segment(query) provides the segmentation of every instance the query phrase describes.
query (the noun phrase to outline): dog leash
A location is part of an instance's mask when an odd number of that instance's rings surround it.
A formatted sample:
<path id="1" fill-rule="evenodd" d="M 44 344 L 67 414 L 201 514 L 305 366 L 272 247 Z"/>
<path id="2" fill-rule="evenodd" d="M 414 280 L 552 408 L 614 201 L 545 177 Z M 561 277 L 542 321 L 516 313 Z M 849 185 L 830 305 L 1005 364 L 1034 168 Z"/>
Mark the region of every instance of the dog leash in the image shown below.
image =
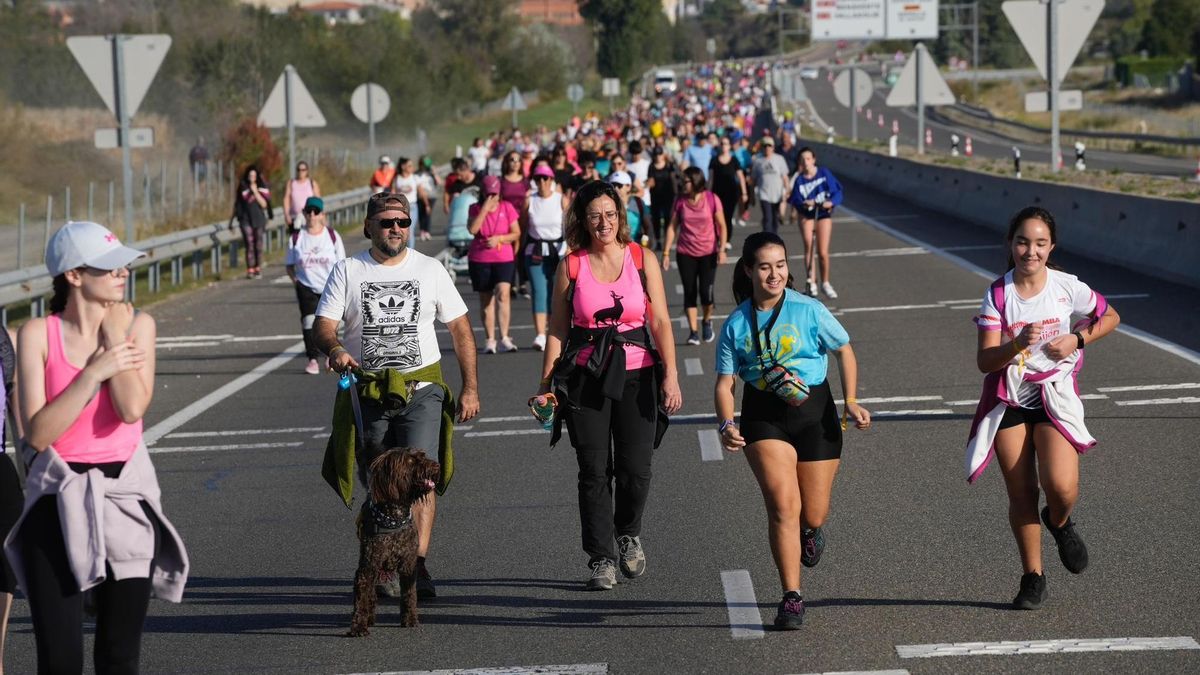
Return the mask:
<path id="1" fill-rule="evenodd" d="M 357 378 L 351 370 L 346 370 L 339 380 L 338 387 L 344 390 L 348 390 L 350 398 L 357 432 L 356 437 L 356 449 L 362 448 L 364 436 L 364 427 L 361 406 L 356 386 Z"/>

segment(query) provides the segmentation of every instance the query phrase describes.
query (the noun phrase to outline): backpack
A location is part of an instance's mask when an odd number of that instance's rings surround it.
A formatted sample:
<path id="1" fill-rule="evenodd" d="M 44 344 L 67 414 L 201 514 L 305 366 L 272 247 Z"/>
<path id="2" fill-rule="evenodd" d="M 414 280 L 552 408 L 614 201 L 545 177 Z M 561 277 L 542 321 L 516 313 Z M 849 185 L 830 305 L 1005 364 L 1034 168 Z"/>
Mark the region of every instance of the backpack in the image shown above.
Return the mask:
<path id="1" fill-rule="evenodd" d="M 566 298 L 569 310 L 573 312 L 573 298 L 581 264 L 580 259 L 587 254 L 586 249 L 578 249 L 569 253 L 567 257 L 567 264 L 569 284 L 566 293 Z M 651 301 L 647 288 L 644 267 L 644 248 L 636 242 L 631 242 L 628 246 L 633 261 L 638 272 L 644 295 L 648 314 L 651 305 Z"/>
<path id="2" fill-rule="evenodd" d="M 337 235 L 333 228 L 326 226 L 326 230 L 328 233 L 332 243 L 336 246 L 337 240 Z M 291 245 L 293 248 L 297 245 L 301 230 L 295 230 L 291 236 Z"/>

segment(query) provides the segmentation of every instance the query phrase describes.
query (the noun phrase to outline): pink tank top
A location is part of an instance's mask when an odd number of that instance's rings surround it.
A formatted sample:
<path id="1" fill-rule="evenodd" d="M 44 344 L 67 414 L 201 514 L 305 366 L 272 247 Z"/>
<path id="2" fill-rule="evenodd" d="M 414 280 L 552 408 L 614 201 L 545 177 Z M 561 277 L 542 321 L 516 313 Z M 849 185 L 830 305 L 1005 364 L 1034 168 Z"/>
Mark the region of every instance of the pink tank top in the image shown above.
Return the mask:
<path id="1" fill-rule="evenodd" d="M 311 179 L 299 180 L 293 178 L 290 182 L 291 191 L 290 195 L 289 214 L 294 215 L 301 213 L 304 205 L 308 198 L 315 195 Z"/>
<path id="2" fill-rule="evenodd" d="M 67 462 L 100 463 L 128 461 L 141 441 L 143 424 L 141 420 L 131 424 L 123 423 L 114 409 L 108 386 L 106 382 L 100 388 L 99 393 L 84 407 L 76 421 L 52 445 L 61 457 Z M 47 358 L 45 368 L 45 391 L 47 404 L 57 398 L 79 375 L 81 370 L 67 360 L 59 315 L 53 314 L 47 318 Z"/>
<path id="3" fill-rule="evenodd" d="M 624 252 L 624 262 L 620 277 L 613 283 L 602 283 L 593 276 L 588 255 L 581 256 L 579 272 L 573 298 L 573 324 L 585 328 L 602 328 L 615 323 L 618 331 L 622 332 L 644 326 L 646 310 L 645 297 L 639 274 L 627 246 Z M 634 370 L 654 365 L 653 356 L 642 347 L 626 344 L 626 370 Z M 590 346 L 579 353 L 577 364 L 585 364 L 592 351 Z"/>

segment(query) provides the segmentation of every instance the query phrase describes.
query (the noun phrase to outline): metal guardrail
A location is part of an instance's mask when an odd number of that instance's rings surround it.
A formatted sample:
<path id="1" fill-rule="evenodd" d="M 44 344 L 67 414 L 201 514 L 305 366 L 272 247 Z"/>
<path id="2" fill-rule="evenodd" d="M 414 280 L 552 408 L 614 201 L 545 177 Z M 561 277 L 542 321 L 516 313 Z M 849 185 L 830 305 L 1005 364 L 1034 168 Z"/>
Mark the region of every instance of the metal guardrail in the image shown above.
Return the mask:
<path id="1" fill-rule="evenodd" d="M 168 267 L 169 284 L 176 285 L 183 283 L 186 265 L 191 265 L 193 281 L 205 275 L 205 262 L 208 262 L 208 273 L 218 275 L 227 259 L 230 268 L 237 268 L 241 239 L 240 232 L 227 226 L 228 220 L 140 241 L 129 245 L 148 254 L 133 263 L 127 288 L 128 300 L 135 301 L 137 281 L 141 274 L 148 274 L 149 291 L 153 293 L 161 289 L 164 277 L 163 268 Z M 52 293 L 52 279 L 45 264 L 38 265 L 0 274 L 0 324 L 7 325 L 9 307 L 29 303 L 31 316 L 44 316 L 46 298 Z M 366 198 L 370 192 L 367 187 L 324 197 L 329 226 L 337 227 L 365 217 Z M 268 224 L 265 251 L 269 252 L 285 244 L 287 234 L 281 213 Z"/>
<path id="2" fill-rule="evenodd" d="M 1200 137 L 1179 137 L 1123 132 L 1109 132 L 1071 129 L 1063 128 L 1059 133 L 1066 135 L 1107 140 L 1136 141 L 1174 145 L 1200 145 Z M 1050 134 L 1050 129 L 1040 127 L 995 116 L 990 110 L 983 108 L 962 103 L 958 103 L 952 107 L 961 113 L 990 124 L 999 124 L 1036 133 Z"/>

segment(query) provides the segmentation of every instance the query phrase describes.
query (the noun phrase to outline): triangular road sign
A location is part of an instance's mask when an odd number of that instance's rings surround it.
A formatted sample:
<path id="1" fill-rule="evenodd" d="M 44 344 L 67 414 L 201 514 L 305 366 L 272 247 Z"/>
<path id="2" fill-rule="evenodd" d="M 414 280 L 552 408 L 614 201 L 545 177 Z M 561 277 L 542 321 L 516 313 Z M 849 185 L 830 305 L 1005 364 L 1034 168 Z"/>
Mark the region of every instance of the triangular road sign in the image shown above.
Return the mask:
<path id="1" fill-rule="evenodd" d="M 503 103 L 502 110 L 510 111 L 514 110 L 519 111 L 526 110 L 527 106 L 518 88 L 514 85 Z"/>
<path id="2" fill-rule="evenodd" d="M 1103 0 L 1060 0 L 1057 12 L 1057 49 L 1056 78 L 1060 83 L 1077 56 L 1092 28 L 1103 10 L 1104 4 Z M 1043 79 L 1047 79 L 1047 21 L 1047 4 L 1038 0 L 1009 0 L 1000 6 Z"/>
<path id="3" fill-rule="evenodd" d="M 131 119 L 138 109 L 163 61 L 172 41 L 170 35 L 122 35 L 114 37 L 122 41 L 122 55 L 127 113 Z M 77 36 L 66 39 L 68 48 L 76 59 L 110 111 L 116 114 L 116 103 L 112 43 L 109 36 Z"/>
<path id="4" fill-rule="evenodd" d="M 902 71 L 886 100 L 886 105 L 893 107 L 904 107 L 916 105 L 916 84 L 917 52 L 920 51 L 921 73 L 922 101 L 925 106 L 948 105 L 956 103 L 955 97 L 938 70 L 933 58 L 928 52 L 923 43 L 918 43 L 914 52 L 910 54 Z"/>
<path id="5" fill-rule="evenodd" d="M 291 86 L 292 119 L 294 127 L 326 127 L 326 120 L 298 74 L 291 65 L 287 65 L 277 80 L 258 117 L 258 122 L 269 128 L 281 128 L 287 126 L 286 95 L 286 79 L 290 72 Z"/>

